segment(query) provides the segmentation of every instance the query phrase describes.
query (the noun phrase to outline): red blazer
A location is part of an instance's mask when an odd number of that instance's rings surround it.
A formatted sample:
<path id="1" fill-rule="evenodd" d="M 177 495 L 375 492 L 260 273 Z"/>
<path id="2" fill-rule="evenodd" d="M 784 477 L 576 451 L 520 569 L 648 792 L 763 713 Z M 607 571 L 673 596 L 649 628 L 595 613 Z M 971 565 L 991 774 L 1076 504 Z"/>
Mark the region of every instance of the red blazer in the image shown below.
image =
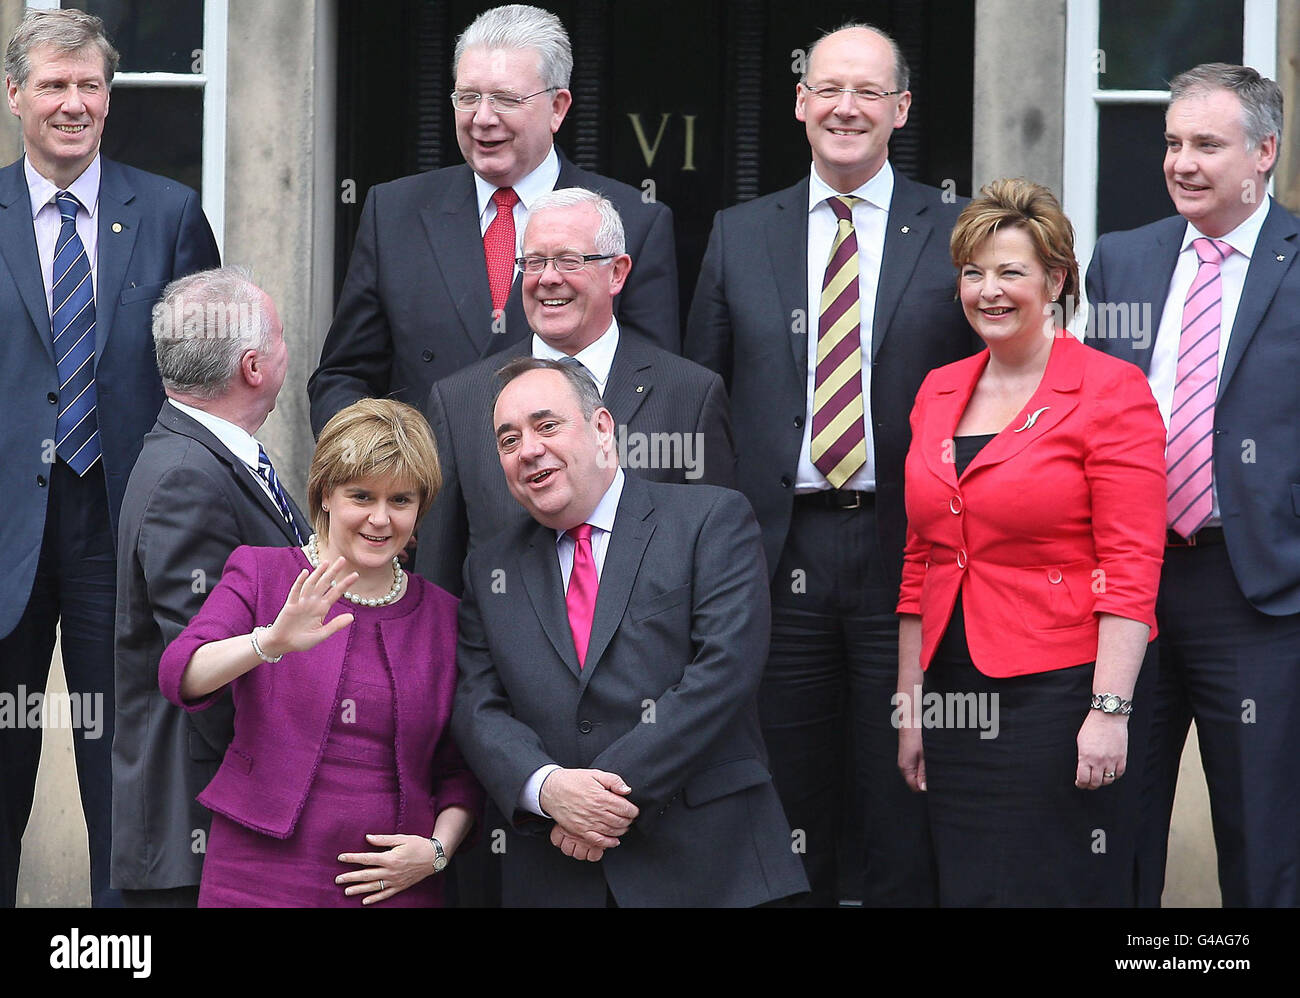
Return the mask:
<path id="1" fill-rule="evenodd" d="M 1148 623 L 1155 637 L 1154 609 L 1163 555 L 1166 524 L 1164 425 L 1142 371 L 1083 345 L 1068 333 L 1058 332 L 1041 383 L 1021 413 L 978 454 L 958 480 L 951 438 L 988 359 L 988 351 L 932 371 L 920 388 L 911 417 L 912 442 L 906 461 L 907 544 L 898 613 L 922 616 L 921 667 L 928 667 L 961 590 L 967 641 L 973 662 L 984 675 L 1007 677 L 1060 669 L 1096 660 L 1099 612 Z"/>

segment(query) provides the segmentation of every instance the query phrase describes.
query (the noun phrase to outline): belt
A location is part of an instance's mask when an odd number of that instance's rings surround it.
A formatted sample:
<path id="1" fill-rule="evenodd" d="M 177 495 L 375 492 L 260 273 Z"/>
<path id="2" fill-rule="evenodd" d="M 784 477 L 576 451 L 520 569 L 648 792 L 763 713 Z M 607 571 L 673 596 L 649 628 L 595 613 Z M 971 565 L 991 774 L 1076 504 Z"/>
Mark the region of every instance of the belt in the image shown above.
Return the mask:
<path id="1" fill-rule="evenodd" d="M 875 492 L 863 491 L 830 489 L 795 495 L 795 502 L 838 510 L 848 510 L 875 505 Z"/>
<path id="2" fill-rule="evenodd" d="M 1184 538 L 1172 529 L 1167 530 L 1166 547 L 1193 547 L 1224 544 L 1224 535 L 1222 527 L 1204 527 L 1197 531 L 1189 538 Z"/>

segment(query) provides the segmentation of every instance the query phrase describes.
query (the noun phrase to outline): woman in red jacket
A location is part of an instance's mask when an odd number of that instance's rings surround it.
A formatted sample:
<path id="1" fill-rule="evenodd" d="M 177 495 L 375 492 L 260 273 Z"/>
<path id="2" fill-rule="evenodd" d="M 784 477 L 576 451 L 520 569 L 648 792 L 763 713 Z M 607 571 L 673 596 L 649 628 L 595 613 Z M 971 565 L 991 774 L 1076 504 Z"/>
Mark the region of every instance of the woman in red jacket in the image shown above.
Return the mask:
<path id="1" fill-rule="evenodd" d="M 900 598 L 899 765 L 911 788 L 928 792 L 942 905 L 1129 905 L 1136 781 L 1122 782 L 1127 764 L 1131 701 L 1147 643 L 1154 634 L 1154 609 L 1165 535 L 1164 425 L 1145 379 L 1136 367 L 1084 346 L 1063 329 L 1079 286 L 1071 226 L 1050 190 L 1021 179 L 992 182 L 962 213 L 950 240 L 963 309 L 988 350 L 930 373 L 916 397 L 906 469 L 907 547 Z"/>

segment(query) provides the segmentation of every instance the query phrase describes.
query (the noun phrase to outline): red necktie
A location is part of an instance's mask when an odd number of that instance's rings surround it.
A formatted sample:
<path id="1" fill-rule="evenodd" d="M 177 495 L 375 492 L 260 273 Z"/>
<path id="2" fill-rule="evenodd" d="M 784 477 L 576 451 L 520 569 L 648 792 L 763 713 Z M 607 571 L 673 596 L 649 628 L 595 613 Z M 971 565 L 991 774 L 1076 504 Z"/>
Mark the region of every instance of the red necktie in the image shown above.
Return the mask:
<path id="1" fill-rule="evenodd" d="M 598 587 L 598 581 L 591 543 L 592 526 L 585 523 L 566 532 L 575 540 L 574 558 L 565 601 L 576 653 L 580 667 L 585 667 L 585 660 L 589 644 Z"/>
<path id="2" fill-rule="evenodd" d="M 1188 539 L 1212 516 L 1212 475 L 1214 408 L 1217 387 L 1221 308 L 1221 263 L 1233 251 L 1228 243 L 1203 237 L 1192 241 L 1200 263 L 1185 300 L 1167 449 L 1167 513 L 1169 526 Z"/>
<path id="3" fill-rule="evenodd" d="M 496 214 L 484 234 L 484 249 L 494 314 L 504 309 L 513 280 L 517 248 L 513 209 L 519 198 L 512 188 L 502 188 L 495 191 L 492 197 L 497 209 Z"/>

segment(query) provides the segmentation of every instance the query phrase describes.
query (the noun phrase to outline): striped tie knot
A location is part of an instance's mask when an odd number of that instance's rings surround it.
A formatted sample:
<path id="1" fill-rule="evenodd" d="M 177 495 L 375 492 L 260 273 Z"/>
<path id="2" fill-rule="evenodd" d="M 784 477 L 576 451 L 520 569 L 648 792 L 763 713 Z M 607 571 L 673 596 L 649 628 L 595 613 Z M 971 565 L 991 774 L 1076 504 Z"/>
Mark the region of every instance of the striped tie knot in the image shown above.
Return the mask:
<path id="1" fill-rule="evenodd" d="M 57 191 L 55 201 L 63 221 L 75 221 L 77 212 L 81 205 L 75 195 L 68 191 Z"/>
<path id="2" fill-rule="evenodd" d="M 840 221 L 852 221 L 852 207 L 864 199 L 850 195 L 838 195 L 827 199 L 827 203 Z"/>
<path id="3" fill-rule="evenodd" d="M 1207 237 L 1200 237 L 1192 241 L 1192 247 L 1196 253 L 1201 264 L 1207 264 L 1220 265 L 1224 259 L 1234 251 L 1231 245 L 1221 240 L 1212 239 Z"/>

